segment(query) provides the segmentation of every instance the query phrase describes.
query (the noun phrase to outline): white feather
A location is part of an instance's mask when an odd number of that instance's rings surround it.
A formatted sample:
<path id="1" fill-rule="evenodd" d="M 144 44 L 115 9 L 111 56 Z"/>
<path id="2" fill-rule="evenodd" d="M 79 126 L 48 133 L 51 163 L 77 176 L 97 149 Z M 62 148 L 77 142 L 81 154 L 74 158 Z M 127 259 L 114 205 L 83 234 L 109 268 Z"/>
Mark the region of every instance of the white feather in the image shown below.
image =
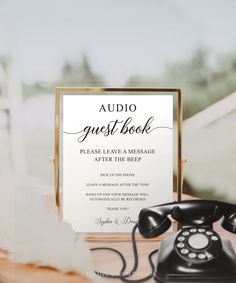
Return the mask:
<path id="1" fill-rule="evenodd" d="M 0 194 L 0 248 L 6 251 L 5 255 L 8 259 L 18 263 L 30 263 L 39 266 L 46 266 L 58 269 L 64 272 L 83 272 L 91 274 L 90 253 L 88 248 L 82 236 L 79 236 L 72 231 L 70 224 L 64 223 L 58 219 L 53 209 L 49 210 L 45 197 L 36 193 L 31 189 L 18 184 L 11 178 L 1 179 Z"/>

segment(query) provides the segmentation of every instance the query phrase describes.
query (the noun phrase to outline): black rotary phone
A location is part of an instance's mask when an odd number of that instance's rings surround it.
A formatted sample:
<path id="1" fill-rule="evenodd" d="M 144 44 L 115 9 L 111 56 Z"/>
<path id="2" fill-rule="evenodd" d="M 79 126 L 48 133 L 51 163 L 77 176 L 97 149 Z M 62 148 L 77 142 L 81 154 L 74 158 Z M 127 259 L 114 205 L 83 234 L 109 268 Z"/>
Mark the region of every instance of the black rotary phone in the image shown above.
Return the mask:
<path id="1" fill-rule="evenodd" d="M 171 221 L 168 216 L 169 215 L 181 224 L 181 229 L 175 234 L 162 241 L 159 252 L 154 277 L 157 282 L 212 282 L 216 283 L 221 282 L 236 282 L 236 255 L 230 242 L 225 240 L 221 240 L 220 236 L 213 230 L 213 223 L 224 217 L 222 224 L 223 228 L 232 233 L 236 233 L 236 206 L 222 202 L 202 200 L 175 202 L 143 209 L 140 213 L 138 223 L 138 228 L 143 237 L 150 238 L 156 237 L 167 231 L 171 225 Z"/>
<path id="2" fill-rule="evenodd" d="M 96 272 L 98 274 L 110 278 L 117 278 L 125 282 L 143 282 L 153 277 L 156 282 L 165 283 L 182 283 L 186 282 L 191 283 L 206 283 L 210 282 L 215 283 L 236 283 L 236 255 L 231 244 L 228 240 L 224 240 L 213 230 L 213 223 L 217 221 L 223 217 L 222 227 L 229 232 L 236 234 L 236 205 L 216 201 L 200 200 L 193 200 L 191 201 L 185 201 L 169 203 L 155 206 L 141 210 L 138 221 L 133 230 L 132 235 L 132 239 L 135 261 L 133 269 L 127 274 L 124 274 L 126 263 L 122 254 L 118 250 L 107 248 L 97 248 L 92 250 L 101 249 L 107 249 L 116 252 L 121 258 L 123 263 L 123 267 L 119 275 L 112 275 Z M 171 227 L 171 221 L 168 215 L 181 224 L 181 229 L 176 233 L 161 242 L 160 248 L 158 252 L 156 266 L 152 261 L 152 256 L 157 250 L 152 252 L 149 256 L 149 260 L 154 273 L 145 278 L 137 280 L 132 280 L 128 278 L 137 270 L 138 264 L 138 257 L 135 239 L 135 232 L 137 228 L 143 237 L 148 238 L 154 238 L 166 232 Z"/>

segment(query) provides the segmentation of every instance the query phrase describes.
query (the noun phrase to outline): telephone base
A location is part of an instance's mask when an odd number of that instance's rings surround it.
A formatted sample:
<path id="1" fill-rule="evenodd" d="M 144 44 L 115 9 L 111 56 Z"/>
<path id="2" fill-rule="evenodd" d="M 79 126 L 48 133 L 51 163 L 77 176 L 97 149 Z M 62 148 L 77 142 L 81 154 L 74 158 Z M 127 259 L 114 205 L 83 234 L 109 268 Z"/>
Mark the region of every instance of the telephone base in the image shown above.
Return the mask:
<path id="1" fill-rule="evenodd" d="M 162 241 L 160 249 L 158 255 L 157 265 L 156 270 L 154 276 L 154 280 L 159 283 L 223 283 L 236 283 L 236 255 L 230 242 L 226 240 L 222 240 L 222 250 L 220 254 L 216 258 L 212 259 L 207 262 L 198 264 L 194 264 L 189 261 L 186 261 L 179 257 L 174 248 L 173 249 L 176 234 Z"/>
<path id="2" fill-rule="evenodd" d="M 222 277 L 218 276 L 216 277 L 208 275 L 204 276 L 205 275 L 200 276 L 192 275 L 193 276 L 175 275 L 170 275 L 163 278 L 160 274 L 156 273 L 154 277 L 155 282 L 160 283 L 223 283 L 221 282 L 228 283 L 235 283 L 236 281 L 236 274 L 232 276 L 226 276 Z"/>

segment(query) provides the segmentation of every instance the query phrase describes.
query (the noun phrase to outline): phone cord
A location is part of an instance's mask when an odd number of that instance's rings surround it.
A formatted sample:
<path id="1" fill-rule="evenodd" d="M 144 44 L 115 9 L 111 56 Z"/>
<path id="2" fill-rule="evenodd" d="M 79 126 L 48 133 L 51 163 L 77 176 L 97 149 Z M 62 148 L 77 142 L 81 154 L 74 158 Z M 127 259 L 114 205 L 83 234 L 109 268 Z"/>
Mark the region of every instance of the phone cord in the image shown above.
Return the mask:
<path id="1" fill-rule="evenodd" d="M 136 224 L 133 229 L 131 238 L 132 240 L 132 244 L 134 259 L 134 264 L 132 270 L 128 273 L 124 274 L 125 269 L 126 271 L 127 264 L 124 255 L 119 251 L 115 249 L 107 247 L 101 247 L 93 248 L 89 249 L 92 251 L 103 250 L 108 250 L 114 252 L 119 256 L 121 260 L 123 265 L 122 267 L 119 275 L 115 275 L 104 273 L 97 271 L 95 271 L 96 274 L 102 277 L 110 278 L 115 279 L 119 279 L 124 282 L 131 283 L 139 283 L 144 282 L 152 278 L 153 278 L 154 270 L 155 270 L 155 266 L 152 259 L 153 255 L 158 252 L 158 249 L 154 250 L 149 254 L 148 259 L 151 267 L 152 273 L 143 278 L 139 279 L 127 279 L 130 277 L 134 274 L 138 267 L 138 253 L 135 235 L 138 225 Z"/>

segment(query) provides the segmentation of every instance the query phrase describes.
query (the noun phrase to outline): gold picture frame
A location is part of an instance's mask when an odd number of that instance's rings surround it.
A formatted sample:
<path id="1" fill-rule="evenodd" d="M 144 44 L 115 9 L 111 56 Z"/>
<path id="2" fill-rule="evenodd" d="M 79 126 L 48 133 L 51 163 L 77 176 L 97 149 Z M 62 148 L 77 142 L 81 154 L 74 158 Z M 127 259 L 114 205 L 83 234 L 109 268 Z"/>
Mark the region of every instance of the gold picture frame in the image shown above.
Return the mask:
<path id="1" fill-rule="evenodd" d="M 55 132 L 54 165 L 55 196 L 55 203 L 56 207 L 59 217 L 62 217 L 62 198 L 61 175 L 60 153 L 61 139 L 60 135 L 61 127 L 61 121 L 62 109 L 61 96 L 66 93 L 67 94 L 77 94 L 81 92 L 90 94 L 93 93 L 103 94 L 110 93 L 146 93 L 153 94 L 151 93 L 175 94 L 177 97 L 177 179 L 176 183 L 177 193 L 176 201 L 181 201 L 182 197 L 183 177 L 183 170 L 182 147 L 182 117 L 183 113 L 182 98 L 182 90 L 179 88 L 139 88 L 133 87 L 125 88 L 89 87 L 57 87 L 55 91 Z"/>

